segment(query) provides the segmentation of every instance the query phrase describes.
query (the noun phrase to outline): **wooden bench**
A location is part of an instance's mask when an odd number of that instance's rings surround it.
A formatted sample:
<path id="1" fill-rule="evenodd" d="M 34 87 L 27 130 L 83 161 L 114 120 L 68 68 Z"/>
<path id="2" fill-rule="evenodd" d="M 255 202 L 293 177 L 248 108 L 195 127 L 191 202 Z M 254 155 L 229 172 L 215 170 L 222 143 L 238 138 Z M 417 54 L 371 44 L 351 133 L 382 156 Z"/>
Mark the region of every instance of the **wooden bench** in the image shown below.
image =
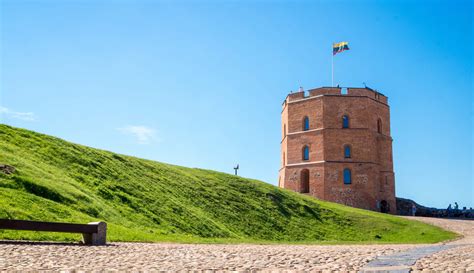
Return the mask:
<path id="1" fill-rule="evenodd" d="M 61 223 L 53 222 L 42 222 L 36 221 L 18 220 L 0 219 L 0 229 L 22 230 L 37 231 L 61 232 L 76 233 L 82 233 L 83 237 L 83 243 L 87 245 L 106 245 L 106 222 L 93 222 L 86 224 Z"/>

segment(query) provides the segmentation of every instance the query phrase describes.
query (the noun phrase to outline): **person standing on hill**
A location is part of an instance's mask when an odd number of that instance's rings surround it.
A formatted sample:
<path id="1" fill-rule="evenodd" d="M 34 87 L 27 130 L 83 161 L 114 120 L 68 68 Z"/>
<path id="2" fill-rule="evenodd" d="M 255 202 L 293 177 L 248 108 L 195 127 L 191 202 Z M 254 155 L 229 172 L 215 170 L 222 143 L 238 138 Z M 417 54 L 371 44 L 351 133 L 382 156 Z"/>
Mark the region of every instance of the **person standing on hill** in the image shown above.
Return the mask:
<path id="1" fill-rule="evenodd" d="M 412 206 L 411 211 L 412 216 L 415 216 L 416 212 L 417 209 L 415 204 L 413 202 Z"/>

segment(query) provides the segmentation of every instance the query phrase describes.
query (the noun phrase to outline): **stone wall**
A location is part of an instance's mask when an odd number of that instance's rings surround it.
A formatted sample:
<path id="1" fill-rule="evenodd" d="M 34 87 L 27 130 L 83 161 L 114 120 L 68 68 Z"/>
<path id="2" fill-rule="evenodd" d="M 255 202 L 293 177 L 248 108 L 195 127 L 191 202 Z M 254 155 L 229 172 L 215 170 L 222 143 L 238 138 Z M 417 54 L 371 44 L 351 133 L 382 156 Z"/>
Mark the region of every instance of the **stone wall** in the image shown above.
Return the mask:
<path id="1" fill-rule="evenodd" d="M 467 209 L 461 208 L 456 209 L 452 208 L 449 212 L 447 209 L 441 209 L 430 207 L 423 206 L 412 200 L 403 198 L 396 197 L 397 215 L 405 215 L 412 216 L 412 206 L 415 205 L 416 209 L 415 216 L 429 217 L 450 218 L 461 218 L 474 219 L 474 209 L 470 208 L 465 208 Z"/>

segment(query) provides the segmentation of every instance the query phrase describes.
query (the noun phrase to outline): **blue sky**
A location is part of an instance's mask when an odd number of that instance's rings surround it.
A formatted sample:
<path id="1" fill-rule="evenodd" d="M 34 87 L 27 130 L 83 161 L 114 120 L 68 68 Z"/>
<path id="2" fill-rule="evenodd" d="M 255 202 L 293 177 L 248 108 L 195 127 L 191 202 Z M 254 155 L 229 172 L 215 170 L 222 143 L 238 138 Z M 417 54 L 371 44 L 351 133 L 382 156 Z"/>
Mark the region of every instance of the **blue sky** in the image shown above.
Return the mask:
<path id="1" fill-rule="evenodd" d="M 302 85 L 305 89 L 331 85 L 331 42 L 348 41 L 350 50 L 335 57 L 335 85 L 362 87 L 364 83 L 388 96 L 390 102 L 397 196 L 411 198 L 425 205 L 443 207 L 456 201 L 462 206 L 474 206 L 473 157 L 473 33 L 472 2 L 466 1 L 180 1 L 5 1 L 1 2 L 0 110 L 2 123 L 50 134 L 81 144 L 173 164 L 210 169 L 233 173 L 233 166 L 239 162 L 241 175 L 276 184 L 280 160 L 280 118 L 281 104 L 287 94 Z"/>

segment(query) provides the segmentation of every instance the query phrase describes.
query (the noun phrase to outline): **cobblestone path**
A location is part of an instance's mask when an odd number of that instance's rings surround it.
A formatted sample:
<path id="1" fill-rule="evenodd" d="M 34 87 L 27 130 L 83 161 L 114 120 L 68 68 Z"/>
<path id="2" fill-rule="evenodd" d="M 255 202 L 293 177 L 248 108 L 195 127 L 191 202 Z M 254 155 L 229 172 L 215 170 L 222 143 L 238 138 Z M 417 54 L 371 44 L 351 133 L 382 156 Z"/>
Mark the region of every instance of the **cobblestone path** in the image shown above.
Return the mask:
<path id="1" fill-rule="evenodd" d="M 433 218 L 413 217 L 418 220 L 445 228 L 445 229 L 454 231 L 464 236 L 462 239 L 446 243 L 447 246 L 452 246 L 452 247 L 434 254 L 418 260 L 412 268 L 414 272 L 425 270 L 447 271 L 456 270 L 470 272 L 474 272 L 474 220 L 449 220 Z"/>
<path id="2" fill-rule="evenodd" d="M 464 221 L 424 218 L 415 218 L 423 221 L 429 222 L 458 232 L 466 236 L 460 240 L 444 244 L 426 245 L 342 245 L 332 246 L 310 245 L 228 245 L 214 244 L 210 245 L 198 244 L 140 243 L 112 243 L 107 246 L 97 246 L 89 247 L 72 244 L 44 243 L 6 243 L 0 244 L 0 271 L 49 270 L 57 271 L 126 270 L 135 271 L 160 270 L 185 271 L 189 270 L 234 271 L 328 271 L 356 272 L 364 268 L 367 264 L 375 259 L 414 250 L 423 247 L 441 246 L 440 251 L 420 259 L 411 268 L 415 270 L 454 270 L 465 271 L 474 270 L 474 221 Z"/>

